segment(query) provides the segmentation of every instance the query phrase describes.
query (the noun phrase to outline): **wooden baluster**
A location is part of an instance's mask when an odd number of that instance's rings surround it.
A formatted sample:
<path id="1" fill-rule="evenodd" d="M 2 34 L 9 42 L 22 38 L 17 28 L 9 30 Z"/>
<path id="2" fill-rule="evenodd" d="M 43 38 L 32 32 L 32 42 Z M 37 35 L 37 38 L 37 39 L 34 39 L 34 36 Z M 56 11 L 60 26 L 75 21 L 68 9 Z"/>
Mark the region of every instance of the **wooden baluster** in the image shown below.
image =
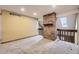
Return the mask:
<path id="1" fill-rule="evenodd" d="M 64 35 L 63 39 L 65 40 L 65 31 L 63 31 L 63 35 Z"/>
<path id="2" fill-rule="evenodd" d="M 61 30 L 60 32 L 60 41 L 61 39 Z"/>
<path id="3" fill-rule="evenodd" d="M 73 41 L 72 41 L 74 44 L 75 40 L 75 32 L 73 32 Z"/>

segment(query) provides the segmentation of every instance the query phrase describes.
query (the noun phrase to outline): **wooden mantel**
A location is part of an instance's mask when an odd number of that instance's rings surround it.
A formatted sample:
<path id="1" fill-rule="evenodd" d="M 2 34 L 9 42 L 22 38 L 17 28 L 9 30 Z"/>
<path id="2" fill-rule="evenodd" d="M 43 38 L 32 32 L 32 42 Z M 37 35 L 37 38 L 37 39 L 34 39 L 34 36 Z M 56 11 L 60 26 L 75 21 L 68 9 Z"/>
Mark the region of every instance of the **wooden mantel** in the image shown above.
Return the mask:
<path id="1" fill-rule="evenodd" d="M 53 13 L 47 14 L 43 16 L 43 23 L 44 27 L 43 34 L 44 38 L 51 39 L 51 40 L 55 40 L 56 38 L 55 30 L 56 26 L 55 28 L 56 22 L 56 13 L 54 11 Z"/>

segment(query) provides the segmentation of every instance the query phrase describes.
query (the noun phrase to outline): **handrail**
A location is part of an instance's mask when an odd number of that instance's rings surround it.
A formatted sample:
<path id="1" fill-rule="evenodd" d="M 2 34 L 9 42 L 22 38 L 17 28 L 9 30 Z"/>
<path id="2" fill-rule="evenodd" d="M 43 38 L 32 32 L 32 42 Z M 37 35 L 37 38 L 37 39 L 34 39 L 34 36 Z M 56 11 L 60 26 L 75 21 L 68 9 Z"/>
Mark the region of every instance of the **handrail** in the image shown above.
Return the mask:
<path id="1" fill-rule="evenodd" d="M 57 29 L 58 33 L 59 34 L 57 34 L 60 40 L 62 40 L 74 43 L 75 41 L 75 33 L 78 31 L 75 29 Z"/>

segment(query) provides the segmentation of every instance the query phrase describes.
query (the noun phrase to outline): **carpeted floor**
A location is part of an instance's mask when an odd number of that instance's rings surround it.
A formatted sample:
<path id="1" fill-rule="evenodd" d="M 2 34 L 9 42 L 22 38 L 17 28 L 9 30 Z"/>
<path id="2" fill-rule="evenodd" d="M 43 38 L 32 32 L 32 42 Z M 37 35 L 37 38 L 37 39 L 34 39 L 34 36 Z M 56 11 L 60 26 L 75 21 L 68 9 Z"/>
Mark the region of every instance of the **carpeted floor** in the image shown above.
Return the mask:
<path id="1" fill-rule="evenodd" d="M 20 40 L 18 40 L 16 41 L 3 44 L 0 44 L 0 53 L 3 54 L 75 54 L 79 53 L 79 47 L 77 45 L 70 43 L 58 40 L 54 41 L 46 39 L 45 39 L 40 35 L 37 36 L 28 38 Z"/>

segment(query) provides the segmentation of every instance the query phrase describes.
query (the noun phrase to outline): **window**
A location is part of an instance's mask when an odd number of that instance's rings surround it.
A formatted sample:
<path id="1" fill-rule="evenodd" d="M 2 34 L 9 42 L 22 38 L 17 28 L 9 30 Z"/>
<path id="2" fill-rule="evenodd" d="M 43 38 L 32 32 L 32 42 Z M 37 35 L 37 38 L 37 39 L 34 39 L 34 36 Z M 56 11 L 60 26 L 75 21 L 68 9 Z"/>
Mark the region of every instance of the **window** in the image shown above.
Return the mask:
<path id="1" fill-rule="evenodd" d="M 67 21 L 67 17 L 60 17 L 60 20 L 62 27 L 68 27 Z"/>

